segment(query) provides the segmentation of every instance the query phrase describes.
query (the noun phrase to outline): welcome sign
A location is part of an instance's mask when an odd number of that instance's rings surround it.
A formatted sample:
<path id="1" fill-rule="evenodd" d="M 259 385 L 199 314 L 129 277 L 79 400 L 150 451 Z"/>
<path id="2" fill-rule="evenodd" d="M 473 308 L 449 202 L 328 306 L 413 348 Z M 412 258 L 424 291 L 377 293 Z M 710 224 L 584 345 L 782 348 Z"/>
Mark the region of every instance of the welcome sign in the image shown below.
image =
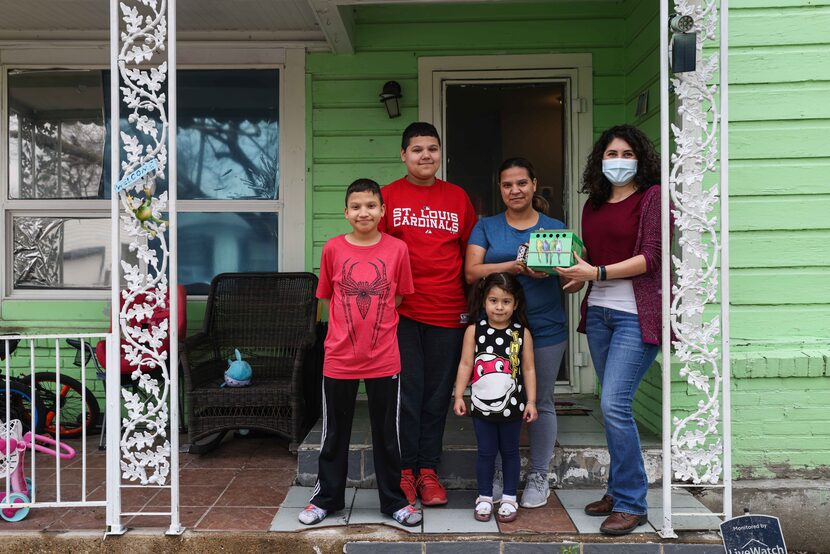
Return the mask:
<path id="1" fill-rule="evenodd" d="M 745 515 L 728 520 L 720 525 L 726 554 L 787 554 L 787 550 L 785 545 L 780 523 L 777 517 L 764 515 Z"/>
<path id="2" fill-rule="evenodd" d="M 137 170 L 127 175 L 118 182 L 116 186 L 116 191 L 120 192 L 137 180 L 145 176 L 152 171 L 158 170 L 158 161 L 154 158 L 148 162 L 139 167 Z"/>

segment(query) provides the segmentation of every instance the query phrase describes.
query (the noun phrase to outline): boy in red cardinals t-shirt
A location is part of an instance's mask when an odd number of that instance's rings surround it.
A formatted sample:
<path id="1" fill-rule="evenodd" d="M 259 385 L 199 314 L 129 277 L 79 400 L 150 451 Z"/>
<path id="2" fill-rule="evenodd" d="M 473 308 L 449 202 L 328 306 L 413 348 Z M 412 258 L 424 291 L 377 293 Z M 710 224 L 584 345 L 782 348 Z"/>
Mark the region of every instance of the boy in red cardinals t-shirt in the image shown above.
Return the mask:
<path id="1" fill-rule="evenodd" d="M 361 378 L 365 382 L 372 434 L 374 464 L 381 510 L 405 526 L 419 525 L 423 515 L 409 503 L 400 487 L 400 457 L 398 429 L 400 386 L 400 357 L 396 335 L 398 320 L 397 307 L 403 296 L 414 292 L 407 247 L 403 242 L 379 231 L 377 226 L 386 211 L 378 183 L 368 179 L 358 179 L 347 188 L 345 215 L 353 229 L 350 233 L 332 238 L 325 245 L 322 252 L 317 297 L 329 302 L 329 328 L 325 343 L 323 374 L 323 422 L 322 441 L 318 464 L 318 480 L 309 504 L 299 515 L 300 522 L 309 525 L 320 523 L 329 512 L 344 508 L 350 438 L 357 391 Z"/>
<path id="2" fill-rule="evenodd" d="M 401 380 L 401 427 L 407 430 L 401 438 L 402 475 L 400 485 L 411 503 L 420 495 L 423 506 L 447 504 L 446 491 L 438 479 L 436 470 L 440 462 L 443 435 L 454 378 L 460 355 L 461 343 L 466 325 L 466 305 L 463 280 L 463 258 L 468 239 L 477 219 L 473 206 L 466 192 L 459 187 L 435 177 L 441 162 L 441 145 L 437 130 L 429 123 L 417 122 L 408 126 L 403 133 L 400 158 L 406 164 L 406 176 L 385 186 L 382 191 L 387 210 L 379 228 L 408 244 L 416 295 L 408 296 L 399 307 L 398 341 L 402 359 Z"/>

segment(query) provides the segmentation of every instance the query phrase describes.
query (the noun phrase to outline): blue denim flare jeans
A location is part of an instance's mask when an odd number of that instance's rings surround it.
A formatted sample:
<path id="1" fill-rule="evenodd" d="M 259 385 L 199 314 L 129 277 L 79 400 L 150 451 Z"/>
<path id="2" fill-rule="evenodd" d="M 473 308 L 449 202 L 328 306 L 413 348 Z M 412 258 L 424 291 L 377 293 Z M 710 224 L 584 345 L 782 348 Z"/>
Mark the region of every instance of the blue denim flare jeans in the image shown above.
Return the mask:
<path id="1" fill-rule="evenodd" d="M 656 357 L 659 347 L 642 341 L 638 315 L 603 307 L 591 306 L 587 308 L 586 323 L 587 338 L 591 355 L 601 388 L 601 408 L 604 418 L 606 438 L 610 456 L 610 464 L 607 493 L 614 499 L 614 511 L 640 515 L 648 513 L 646 497 L 648 485 L 640 444 L 639 434 L 632 412 L 633 397 L 644 375 Z"/>

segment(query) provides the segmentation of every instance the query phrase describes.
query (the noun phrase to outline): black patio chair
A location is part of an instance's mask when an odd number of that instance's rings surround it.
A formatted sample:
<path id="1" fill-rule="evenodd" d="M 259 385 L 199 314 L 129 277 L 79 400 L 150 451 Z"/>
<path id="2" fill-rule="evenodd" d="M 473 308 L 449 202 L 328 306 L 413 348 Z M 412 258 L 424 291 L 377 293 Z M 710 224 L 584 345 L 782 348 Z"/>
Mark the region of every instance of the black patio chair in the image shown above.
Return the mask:
<path id="1" fill-rule="evenodd" d="M 311 273 L 275 273 L 227 273 L 216 276 L 211 283 L 202 332 L 186 339 L 182 351 L 182 364 L 188 409 L 190 452 L 203 453 L 217 446 L 228 431 L 243 429 L 267 431 L 288 439 L 295 448 L 320 414 L 315 400 L 321 377 L 318 357 L 314 353 L 317 324 L 316 276 Z M 236 348 L 253 369 L 251 385 L 243 387 L 223 387 L 225 372 Z M 197 442 L 213 435 L 212 439 L 202 444 Z"/>

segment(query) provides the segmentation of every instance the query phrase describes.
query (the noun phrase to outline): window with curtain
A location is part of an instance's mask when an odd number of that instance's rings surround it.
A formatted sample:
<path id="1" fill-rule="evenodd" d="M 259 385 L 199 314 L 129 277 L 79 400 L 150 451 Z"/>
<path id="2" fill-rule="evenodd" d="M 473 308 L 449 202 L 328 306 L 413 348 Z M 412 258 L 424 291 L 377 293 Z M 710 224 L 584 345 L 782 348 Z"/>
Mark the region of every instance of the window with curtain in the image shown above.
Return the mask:
<path id="1" fill-rule="evenodd" d="M 109 289 L 110 243 L 109 239 L 110 149 L 109 71 L 99 70 L 11 70 L 7 76 L 8 119 L 7 132 L 8 187 L 4 214 L 7 227 L 7 289 Z M 229 271 L 273 271 L 278 269 L 278 233 L 281 208 L 279 180 L 279 69 L 223 69 L 178 71 L 178 193 L 179 279 L 191 294 L 204 294 L 213 275 Z M 167 182 L 159 181 L 156 190 L 166 190 Z M 124 118 L 118 127 L 129 129 Z M 130 256 L 124 244 L 121 256 Z"/>

